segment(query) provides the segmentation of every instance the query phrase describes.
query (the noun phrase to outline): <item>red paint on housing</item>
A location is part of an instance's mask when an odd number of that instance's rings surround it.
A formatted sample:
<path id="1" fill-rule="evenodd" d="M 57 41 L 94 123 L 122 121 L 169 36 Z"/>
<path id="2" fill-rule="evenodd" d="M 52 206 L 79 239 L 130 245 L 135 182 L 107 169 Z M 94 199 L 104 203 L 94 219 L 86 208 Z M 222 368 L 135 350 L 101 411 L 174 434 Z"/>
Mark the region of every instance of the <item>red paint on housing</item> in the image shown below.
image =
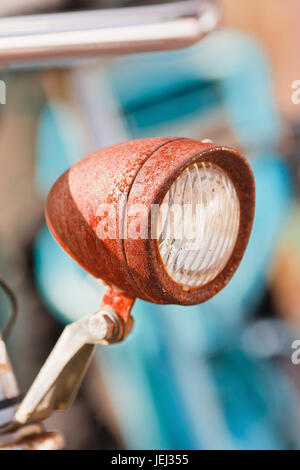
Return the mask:
<path id="1" fill-rule="evenodd" d="M 111 307 L 122 319 L 126 324 L 130 317 L 130 313 L 135 299 L 132 298 L 125 295 L 121 292 L 114 289 L 110 287 L 108 287 L 105 292 L 102 298 L 102 304 Z"/>

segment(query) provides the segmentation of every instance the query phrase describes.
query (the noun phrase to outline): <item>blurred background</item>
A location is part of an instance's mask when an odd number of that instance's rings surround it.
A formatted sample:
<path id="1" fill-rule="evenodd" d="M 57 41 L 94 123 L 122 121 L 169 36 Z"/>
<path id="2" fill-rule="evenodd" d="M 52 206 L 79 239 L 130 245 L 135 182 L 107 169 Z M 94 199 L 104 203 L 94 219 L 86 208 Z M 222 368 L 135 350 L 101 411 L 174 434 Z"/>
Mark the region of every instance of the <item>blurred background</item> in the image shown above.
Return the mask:
<path id="1" fill-rule="evenodd" d="M 22 390 L 26 391 L 66 323 L 97 310 L 104 287 L 84 271 L 57 246 L 46 227 L 43 214 L 45 198 L 55 179 L 72 164 L 93 150 L 133 138 L 167 135 L 212 139 L 215 143 L 233 146 L 247 156 L 256 176 L 257 200 L 254 228 L 246 254 L 234 278 L 224 290 L 207 303 L 194 307 L 163 306 L 137 301 L 133 311 L 135 329 L 123 344 L 99 349 L 73 407 L 66 413 L 55 413 L 46 428 L 63 430 L 69 449 L 300 449 L 300 367 L 291 363 L 292 342 L 300 337 L 300 106 L 292 102 L 293 82 L 300 79 L 300 3 L 296 0 L 275 1 L 269 0 L 221 0 L 217 3 L 220 19 L 217 29 L 193 46 L 178 50 L 100 57 L 73 63 L 11 67 L 1 63 L 0 78 L 6 82 L 6 104 L 0 104 L 0 273 L 17 294 L 20 314 L 8 342 L 11 359 Z M 1 0 L 0 16 L 111 8 L 166 3 L 162 1 L 81 0 Z M 4 293 L 0 292 L 0 325 L 5 325 L 9 308 Z"/>

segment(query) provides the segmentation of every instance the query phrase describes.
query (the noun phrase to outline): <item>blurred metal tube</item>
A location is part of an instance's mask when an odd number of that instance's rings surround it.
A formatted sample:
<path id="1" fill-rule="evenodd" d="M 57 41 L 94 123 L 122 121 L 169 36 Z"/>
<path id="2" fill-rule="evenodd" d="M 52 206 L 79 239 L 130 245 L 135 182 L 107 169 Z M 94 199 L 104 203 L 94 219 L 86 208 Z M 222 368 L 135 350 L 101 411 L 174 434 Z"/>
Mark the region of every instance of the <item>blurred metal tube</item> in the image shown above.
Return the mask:
<path id="1" fill-rule="evenodd" d="M 189 0 L 183 2 L 141 7 L 106 10 L 98 10 L 82 12 L 38 15 L 0 19 L 0 62 L 1 66 L 16 64 L 20 62 L 33 62 L 59 58 L 94 57 L 103 54 L 118 54 L 144 51 L 174 49 L 185 47 L 195 43 L 208 33 L 214 29 L 218 21 L 218 11 L 215 4 L 212 0 Z"/>

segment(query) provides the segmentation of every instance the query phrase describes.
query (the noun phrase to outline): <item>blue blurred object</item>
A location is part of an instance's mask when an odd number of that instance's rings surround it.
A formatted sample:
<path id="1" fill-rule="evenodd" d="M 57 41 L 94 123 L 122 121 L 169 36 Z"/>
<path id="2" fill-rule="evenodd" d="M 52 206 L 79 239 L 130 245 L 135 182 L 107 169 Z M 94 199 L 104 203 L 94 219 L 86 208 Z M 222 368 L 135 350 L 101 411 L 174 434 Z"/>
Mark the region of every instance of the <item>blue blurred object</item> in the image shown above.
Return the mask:
<path id="1" fill-rule="evenodd" d="M 208 36 L 198 44 L 188 49 L 174 52 L 136 55 L 115 62 L 108 71 L 112 85 L 128 120 L 131 134 L 136 138 L 155 134 L 155 127 L 159 129 L 163 121 L 167 121 L 170 127 L 175 120 L 190 119 L 207 114 L 211 108 L 221 105 L 225 106 L 228 121 L 241 145 L 249 149 L 260 151 L 273 148 L 278 144 L 281 134 L 281 125 L 275 107 L 272 91 L 272 84 L 268 64 L 261 46 L 256 40 L 238 32 L 223 30 Z"/>
<path id="2" fill-rule="evenodd" d="M 222 292 L 204 304 L 191 307 L 155 305 L 138 300 L 134 307 L 135 329 L 124 343 L 98 350 L 99 365 L 124 440 L 128 448 L 141 449 L 213 449 L 273 449 L 299 447 L 299 423 L 295 393 L 280 369 L 270 361 L 252 357 L 244 347 L 243 334 L 266 289 L 266 274 L 290 200 L 290 183 L 284 164 L 273 150 L 280 136 L 280 124 L 272 99 L 268 66 L 260 46 L 252 39 L 238 33 L 221 31 L 208 37 L 198 45 L 184 51 L 131 56 L 114 62 L 106 71 L 130 133 L 128 138 L 160 134 L 163 128 L 175 129 L 206 117 L 214 109 L 224 108 L 229 122 L 238 142 L 257 157 L 253 164 L 257 193 L 256 213 L 253 231 L 246 254 L 235 276 Z M 36 241 L 35 254 L 35 268 L 38 287 L 50 309 L 64 321 L 72 321 L 97 309 L 104 287 L 80 268 L 51 238 L 47 228 L 43 228 Z M 41 118 L 38 143 L 38 182 L 45 193 L 58 175 L 74 161 L 84 155 L 84 140 L 77 121 L 63 105 L 49 102 Z"/>

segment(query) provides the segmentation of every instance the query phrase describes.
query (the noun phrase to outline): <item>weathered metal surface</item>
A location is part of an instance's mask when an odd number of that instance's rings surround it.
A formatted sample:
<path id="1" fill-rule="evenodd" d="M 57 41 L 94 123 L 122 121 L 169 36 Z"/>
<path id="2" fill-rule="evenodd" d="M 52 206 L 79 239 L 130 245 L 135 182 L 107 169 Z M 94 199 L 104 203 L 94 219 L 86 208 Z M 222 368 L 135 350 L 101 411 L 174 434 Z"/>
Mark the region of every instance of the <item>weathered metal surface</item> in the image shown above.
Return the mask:
<path id="1" fill-rule="evenodd" d="M 102 298 L 102 306 L 108 306 L 114 310 L 125 323 L 129 321 L 130 315 L 131 310 L 134 302 L 134 299 L 125 295 L 121 292 L 114 289 L 108 286 Z"/>
<path id="2" fill-rule="evenodd" d="M 125 257 L 122 237 L 123 223 L 123 217 L 130 188 L 138 172 L 145 161 L 161 146 L 174 139 L 170 138 L 154 138 L 137 140 L 120 144 L 106 148 L 91 154 L 74 165 L 58 179 L 50 191 L 47 202 L 46 217 L 49 227 L 56 239 L 73 258 L 95 277 L 103 279 L 108 285 L 115 285 L 132 297 L 137 297 L 136 292 L 132 285 L 132 280 L 128 271 Z M 116 216 L 109 227 L 105 221 L 102 226 L 103 215 L 101 211 L 103 204 L 112 205 L 116 211 Z M 115 237 L 102 239 L 98 236 L 99 230 L 107 231 L 116 229 Z"/>
<path id="3" fill-rule="evenodd" d="M 10 442 L 0 446 L 0 450 L 60 450 L 64 448 L 64 440 L 63 436 L 59 433 L 55 432 L 45 432 L 45 433 L 34 435 L 24 437 L 13 442 Z"/>
<path id="4" fill-rule="evenodd" d="M 138 297 L 155 303 L 176 303 L 188 305 L 200 303 L 213 296 L 227 284 L 240 263 L 249 239 L 254 216 L 255 190 L 253 175 L 247 161 L 233 149 L 188 139 L 168 137 L 136 140 L 106 148 L 92 154 L 71 167 L 54 185 L 48 197 L 46 215 L 48 224 L 55 237 L 65 250 L 90 273 L 122 291 L 128 297 L 133 298 Z M 188 165 L 202 161 L 208 161 L 221 167 L 230 177 L 235 187 L 240 203 L 240 226 L 236 244 L 232 254 L 224 269 L 213 281 L 202 287 L 186 291 L 169 277 L 160 258 L 157 240 L 152 238 L 138 238 L 128 236 L 128 230 L 135 216 L 130 214 L 131 208 L 137 204 L 143 204 L 147 211 L 146 217 L 141 219 L 140 233 L 150 232 L 151 226 L 150 212 L 152 204 L 160 204 L 171 184 Z M 103 209 L 103 203 L 117 208 L 111 219 Z"/>

